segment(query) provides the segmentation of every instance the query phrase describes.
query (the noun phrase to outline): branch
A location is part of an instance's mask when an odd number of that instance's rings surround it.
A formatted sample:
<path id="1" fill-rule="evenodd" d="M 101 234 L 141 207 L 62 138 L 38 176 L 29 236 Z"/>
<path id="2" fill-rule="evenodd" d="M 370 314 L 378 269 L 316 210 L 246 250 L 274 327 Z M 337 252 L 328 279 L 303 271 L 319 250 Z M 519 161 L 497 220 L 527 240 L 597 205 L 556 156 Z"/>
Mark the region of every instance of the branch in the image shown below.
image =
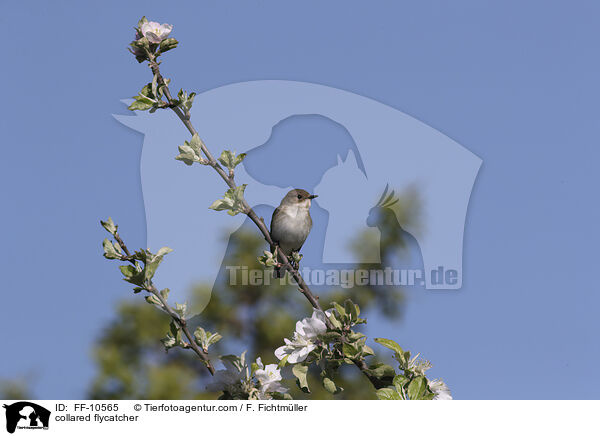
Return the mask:
<path id="1" fill-rule="evenodd" d="M 174 321 L 189 341 L 184 348 L 191 348 L 200 358 L 207 368 L 211 375 L 215 375 L 215 370 L 211 362 L 207 353 L 196 344 L 194 336 L 188 329 L 186 320 L 177 314 L 169 305 L 161 293 L 160 293 L 151 280 L 149 280 L 148 283 L 144 283 L 143 289 L 152 294 L 159 300 L 161 309 L 167 313 Z M 120 257 L 120 260 L 129 262 L 135 266 L 136 264 L 136 260 L 116 230 L 112 234 L 114 238 L 118 243 L 125 254 Z"/>
<path id="2" fill-rule="evenodd" d="M 168 104 L 162 105 L 163 108 L 170 108 L 179 118 L 192 136 L 199 135 L 190 120 L 189 110 L 179 107 L 178 101 L 173 98 L 168 86 L 161 73 L 159 65 L 154 54 L 147 50 L 149 66 L 157 80 L 158 88 L 162 90 Z M 299 287 L 299 291 L 305 296 L 313 308 L 323 312 L 318 300 L 320 298 L 312 292 L 297 269 L 292 266 L 290 260 L 281 250 L 277 250 L 279 263 L 288 270 Z M 210 152 L 204 142 L 200 138 L 200 148 L 208 160 L 207 164 L 213 168 L 220 176 L 230 189 L 237 188 L 232 171 L 226 172 Z M 244 198 L 243 203 L 243 211 L 256 225 L 270 246 L 276 246 L 265 223 L 256 213 Z M 379 379 L 370 374 L 364 358 L 354 359 L 354 363 L 369 380 L 377 390 L 384 386 Z M 176 320 L 190 341 L 195 352 L 204 360 L 212 374 L 214 371 L 200 349 L 195 344 L 185 325 L 185 321 L 178 318 Z M 329 319 L 325 316 L 327 327 L 332 328 Z M 157 294 L 156 288 L 152 293 Z"/>
<path id="3" fill-rule="evenodd" d="M 198 135 L 190 120 L 190 115 L 188 111 L 184 111 L 177 105 L 177 101 L 173 98 L 167 85 L 160 72 L 159 64 L 156 61 L 156 56 L 148 51 L 149 65 L 153 73 L 157 78 L 158 85 L 162 90 L 168 101 L 167 107 L 173 110 L 188 130 L 192 136 Z M 278 258 L 283 267 L 288 270 L 298 285 L 301 292 L 315 309 L 322 311 L 318 298 L 310 289 L 300 274 L 297 269 L 293 268 L 287 256 L 278 249 Z M 202 151 L 208 159 L 208 165 L 214 169 L 231 189 L 235 189 L 237 187 L 232 174 L 228 174 L 210 152 L 203 141 L 200 138 L 200 146 Z M 262 233 L 265 239 L 271 246 L 276 245 L 272 239 L 269 231 L 265 223 L 255 212 L 244 198 L 243 205 L 245 214 L 252 220 Z"/>

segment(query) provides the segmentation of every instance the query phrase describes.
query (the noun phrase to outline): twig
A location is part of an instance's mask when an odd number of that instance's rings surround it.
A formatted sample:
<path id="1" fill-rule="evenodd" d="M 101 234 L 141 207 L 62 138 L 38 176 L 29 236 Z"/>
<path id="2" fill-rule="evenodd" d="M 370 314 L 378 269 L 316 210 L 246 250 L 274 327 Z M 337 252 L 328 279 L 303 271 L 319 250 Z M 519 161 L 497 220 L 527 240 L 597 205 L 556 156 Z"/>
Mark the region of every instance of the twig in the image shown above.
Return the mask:
<path id="1" fill-rule="evenodd" d="M 148 291 L 158 298 L 161 303 L 163 310 L 165 310 L 178 325 L 187 338 L 189 342 L 188 346 L 185 348 L 190 348 L 199 356 L 206 366 L 211 375 L 215 375 L 215 370 L 211 363 L 207 354 L 196 344 L 194 336 L 188 329 L 186 320 L 174 312 L 160 293 L 153 284 L 150 284 Z"/>
<path id="2" fill-rule="evenodd" d="M 143 288 L 148 292 L 154 295 L 161 302 L 161 307 L 175 322 L 189 341 L 186 348 L 191 348 L 200 358 L 206 366 L 211 375 L 215 375 L 215 370 L 209 358 L 208 354 L 197 345 L 194 337 L 187 327 L 187 323 L 185 319 L 181 317 L 170 307 L 165 299 L 157 289 L 151 280 L 148 284 L 144 284 Z M 136 264 L 135 258 L 131 254 L 129 250 L 116 230 L 113 234 L 115 239 L 119 244 L 125 253 L 125 255 L 121 257 L 121 260 L 128 261 L 134 265 Z"/>
<path id="3" fill-rule="evenodd" d="M 191 123 L 190 118 L 176 105 L 168 87 L 161 74 L 159 66 L 153 54 L 148 52 L 150 60 L 149 65 L 154 75 L 156 75 L 158 86 L 162 88 L 163 93 L 168 100 L 169 106 L 181 120 L 192 136 L 199 134 Z M 287 256 L 278 249 L 278 256 L 279 260 L 290 273 L 300 288 L 301 292 L 315 309 L 322 311 L 317 296 L 313 294 L 298 271 L 292 267 Z M 202 140 L 200 138 L 200 145 L 201 149 L 206 156 L 210 165 L 221 177 L 232 190 L 237 186 L 234 180 L 221 166 L 212 155 Z M 272 239 L 269 231 L 263 220 L 259 218 L 255 212 L 244 199 L 243 205 L 245 214 L 254 222 L 270 245 L 275 245 Z"/>
<path id="4" fill-rule="evenodd" d="M 157 83 L 159 87 L 168 101 L 168 107 L 173 110 L 188 130 L 192 136 L 199 135 L 190 120 L 190 116 L 189 112 L 185 112 L 178 106 L 160 72 L 160 69 L 154 55 L 148 51 L 149 65 L 153 73 L 157 78 Z M 300 291 L 314 308 L 322 312 L 317 295 L 313 294 L 301 275 L 297 269 L 293 268 L 288 258 L 281 250 L 277 250 L 278 255 L 278 259 L 284 268 L 288 270 L 298 285 Z M 228 174 L 210 152 L 202 140 L 200 138 L 200 147 L 202 151 L 208 159 L 208 165 L 214 169 L 231 189 L 236 189 L 236 184 L 232 174 Z M 271 246 L 276 245 L 272 239 L 269 231 L 263 219 L 259 217 L 244 198 L 243 203 L 244 213 L 252 220 L 261 232 L 266 240 Z M 368 367 L 363 358 L 354 360 L 354 363 L 369 380 L 377 390 L 385 385 L 380 380 L 370 374 Z M 202 350 L 193 349 L 200 357 L 210 364 L 200 353 Z M 325 317 L 328 328 L 332 328 L 332 324 L 327 317 Z M 184 323 L 182 329 L 188 338 L 190 338 Z M 189 341 L 194 344 L 193 338 Z M 213 372 L 210 366 L 209 371 Z"/>

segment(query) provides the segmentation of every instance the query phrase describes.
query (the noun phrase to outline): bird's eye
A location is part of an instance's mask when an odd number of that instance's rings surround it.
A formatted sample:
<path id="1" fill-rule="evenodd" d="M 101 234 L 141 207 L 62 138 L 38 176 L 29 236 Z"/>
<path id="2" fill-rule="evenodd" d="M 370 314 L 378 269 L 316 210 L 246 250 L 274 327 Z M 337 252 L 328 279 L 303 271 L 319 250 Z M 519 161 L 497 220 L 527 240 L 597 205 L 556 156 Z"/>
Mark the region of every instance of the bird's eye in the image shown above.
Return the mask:
<path id="1" fill-rule="evenodd" d="M 297 195 L 297 197 L 299 200 L 302 199 L 302 195 Z"/>

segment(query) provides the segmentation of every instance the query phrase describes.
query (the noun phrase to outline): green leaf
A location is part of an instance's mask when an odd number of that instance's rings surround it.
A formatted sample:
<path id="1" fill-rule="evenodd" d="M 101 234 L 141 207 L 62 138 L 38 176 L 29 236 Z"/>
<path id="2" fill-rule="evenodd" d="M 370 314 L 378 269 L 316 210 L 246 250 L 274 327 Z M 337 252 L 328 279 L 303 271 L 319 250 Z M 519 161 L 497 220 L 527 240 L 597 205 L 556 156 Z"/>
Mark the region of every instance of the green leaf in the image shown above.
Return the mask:
<path id="1" fill-rule="evenodd" d="M 222 339 L 222 335 L 218 334 L 220 333 L 214 332 L 216 333 L 209 334 L 207 341 L 207 348 L 211 345 L 212 345 Z"/>
<path id="2" fill-rule="evenodd" d="M 158 98 L 158 76 L 159 75 L 155 74 L 151 83 L 150 93 L 149 97 L 156 98 Z"/>
<path id="3" fill-rule="evenodd" d="M 241 355 L 241 356 L 232 355 L 228 355 L 220 356 L 221 361 L 227 361 L 234 365 L 237 369 L 241 371 L 244 369 L 245 359 L 245 352 L 246 354 L 245 350 Z"/>
<path id="4" fill-rule="evenodd" d="M 173 319 L 170 323 L 170 331 L 165 338 L 161 339 L 161 341 L 165 347 L 168 352 L 169 349 L 182 344 L 181 337 L 181 331 Z"/>
<path id="5" fill-rule="evenodd" d="M 391 378 L 395 376 L 395 372 L 394 368 L 389 365 L 379 362 L 369 366 L 369 373 L 373 376 L 379 379 L 387 378 Z"/>
<path id="6" fill-rule="evenodd" d="M 365 356 L 370 356 L 374 355 L 374 350 L 370 347 L 366 345 L 363 345 L 362 350 L 362 355 Z"/>
<path id="7" fill-rule="evenodd" d="M 197 327 L 195 331 L 194 332 L 194 336 L 197 342 L 200 344 L 206 343 L 207 337 L 206 331 L 201 327 Z"/>
<path id="8" fill-rule="evenodd" d="M 182 89 L 178 92 L 178 98 L 179 106 L 183 107 L 186 111 L 192 110 L 191 109 L 195 95 L 197 94 L 195 93 L 190 93 L 188 96 L 188 93 Z"/>
<path id="9" fill-rule="evenodd" d="M 289 393 L 271 392 L 270 394 L 273 399 L 278 400 L 293 400 L 293 399 Z"/>
<path id="10" fill-rule="evenodd" d="M 169 247 L 162 247 L 157 251 L 156 256 L 158 256 L 163 257 L 163 256 L 172 252 L 174 250 Z"/>
<path id="11" fill-rule="evenodd" d="M 201 327 L 197 327 L 194 333 L 194 336 L 197 343 L 199 345 L 203 348 L 204 351 L 208 351 L 208 348 L 213 344 L 219 341 L 223 337 L 217 333 L 213 333 L 206 331 Z"/>
<path id="12" fill-rule="evenodd" d="M 213 202 L 209 208 L 210 209 L 217 210 L 215 211 L 229 210 L 233 208 L 233 202 L 232 200 L 228 198 L 223 198 L 225 199 L 219 199 Z"/>
<path id="13" fill-rule="evenodd" d="M 391 388 L 381 388 L 376 391 L 376 396 L 381 400 L 400 400 L 402 399 L 398 392 Z"/>
<path id="14" fill-rule="evenodd" d="M 198 134 L 194 134 L 189 142 L 189 146 L 192 147 L 199 155 L 201 152 L 203 144 L 204 145 Z"/>
<path id="15" fill-rule="evenodd" d="M 344 308 L 339 304 L 337 302 L 333 302 L 332 304 L 341 317 L 343 318 L 346 316 L 346 312 Z"/>
<path id="16" fill-rule="evenodd" d="M 174 38 L 167 38 L 160 43 L 159 49 L 161 53 L 163 53 L 168 51 L 177 47 L 178 43 L 178 41 Z"/>
<path id="17" fill-rule="evenodd" d="M 289 355 L 285 355 L 280 361 L 278 365 L 278 367 L 279 369 L 284 367 L 287 363 L 287 362 Z"/>
<path id="18" fill-rule="evenodd" d="M 148 22 L 147 18 L 144 16 L 138 21 L 137 25 L 137 29 L 140 29 L 141 32 L 141 29 L 142 25 Z"/>
<path id="19" fill-rule="evenodd" d="M 228 210 L 228 214 L 233 216 L 239 213 L 245 213 L 244 198 L 244 191 L 247 185 L 243 184 L 233 189 L 229 189 L 225 194 L 223 199 L 216 200 L 209 208 L 218 211 L 224 210 Z"/>
<path id="20" fill-rule="evenodd" d="M 348 333 L 348 338 L 350 342 L 355 342 L 359 340 L 360 339 L 365 337 L 365 335 L 359 332 L 356 332 L 352 331 L 349 335 Z"/>
<path id="21" fill-rule="evenodd" d="M 145 253 L 145 259 L 139 259 L 145 262 L 144 275 L 145 280 L 151 280 L 155 274 L 158 267 L 162 261 L 164 256 L 165 255 L 173 251 L 170 247 L 163 247 L 155 254 L 147 250 L 140 252 L 136 252 L 136 255 L 143 257 L 140 253 Z"/>
<path id="22" fill-rule="evenodd" d="M 111 217 L 109 217 L 107 221 L 100 221 L 102 227 L 110 233 L 114 235 L 117 231 L 118 227 L 113 221 Z"/>
<path id="23" fill-rule="evenodd" d="M 421 399 L 424 400 L 432 400 L 435 398 L 435 394 L 434 393 L 427 390 L 427 392 L 426 393 L 422 395 Z"/>
<path id="24" fill-rule="evenodd" d="M 170 289 L 168 288 L 166 288 L 162 290 L 161 289 L 160 294 L 165 301 L 169 300 L 168 299 L 168 296 L 170 292 Z"/>
<path id="25" fill-rule="evenodd" d="M 180 317 L 181 318 L 185 318 L 187 310 L 187 303 L 183 303 L 183 304 L 176 303 L 175 306 L 174 310 Z"/>
<path id="26" fill-rule="evenodd" d="M 341 330 L 343 326 L 338 317 L 341 316 L 334 311 L 331 311 L 329 315 L 329 321 L 331 322 L 333 329 L 336 329 Z"/>
<path id="27" fill-rule="evenodd" d="M 322 341 L 326 343 L 334 342 L 340 339 L 342 335 L 338 332 L 332 331 L 327 331 L 326 333 L 322 334 L 319 336 Z"/>
<path id="28" fill-rule="evenodd" d="M 374 338 L 374 341 L 387 348 L 399 354 L 403 354 L 404 352 L 400 345 L 398 344 L 394 341 L 389 339 L 383 338 Z"/>
<path id="29" fill-rule="evenodd" d="M 205 165 L 207 165 L 208 161 L 202 157 L 202 147 L 203 143 L 197 134 L 194 134 L 189 142 L 185 141 L 184 145 L 178 146 L 180 154 L 174 159 L 183 161 L 187 165 L 191 165 L 195 162 Z"/>
<path id="30" fill-rule="evenodd" d="M 169 325 L 170 331 L 172 336 L 176 337 L 174 338 L 180 337 L 180 328 L 176 321 L 173 319 L 172 319 Z"/>
<path id="31" fill-rule="evenodd" d="M 168 350 L 176 346 L 177 342 L 175 338 L 170 334 L 168 333 L 165 338 L 161 339 L 161 341 L 166 350 Z"/>
<path id="32" fill-rule="evenodd" d="M 335 384 L 330 378 L 324 376 L 323 381 L 323 385 L 326 391 L 330 393 L 330 394 L 334 394 L 338 393 L 338 389 Z"/>
<path id="33" fill-rule="evenodd" d="M 154 102 L 147 102 L 143 101 L 136 96 L 136 97 L 133 98 L 137 101 L 135 101 L 127 108 L 132 111 L 139 110 L 144 111 L 150 109 L 154 106 Z"/>
<path id="34" fill-rule="evenodd" d="M 179 154 L 174 158 L 183 162 L 190 167 L 194 162 L 199 162 L 199 157 L 189 145 L 182 145 L 178 146 Z"/>
<path id="35" fill-rule="evenodd" d="M 393 377 L 393 382 L 395 389 L 399 392 L 401 392 L 409 381 L 407 377 L 403 375 L 397 375 Z"/>
<path id="36" fill-rule="evenodd" d="M 420 376 L 413 379 L 409 384 L 407 390 L 408 397 L 412 400 L 417 400 L 421 398 L 426 392 L 427 383 L 425 377 Z"/>
<path id="37" fill-rule="evenodd" d="M 233 152 L 229 150 L 226 150 L 221 153 L 221 155 L 218 159 L 220 163 L 228 169 L 232 170 L 246 157 L 246 153 L 242 153 L 236 157 L 235 151 Z"/>
<path id="38" fill-rule="evenodd" d="M 269 251 L 264 250 L 264 256 L 260 256 L 257 258 L 259 262 L 263 265 L 267 267 L 271 267 L 276 266 L 277 262 L 273 254 Z"/>
<path id="39" fill-rule="evenodd" d="M 240 164 L 245 158 L 247 154 L 245 153 L 240 153 L 239 155 L 235 157 L 234 162 L 234 167 Z"/>
<path id="40" fill-rule="evenodd" d="M 346 312 L 349 316 L 352 322 L 358 321 L 358 317 L 360 313 L 360 311 L 359 307 L 350 300 L 349 299 L 345 301 L 344 306 Z"/>
<path id="41" fill-rule="evenodd" d="M 139 250 L 134 252 L 133 257 L 137 260 L 142 261 L 140 262 L 146 263 L 148 255 L 147 250 L 141 249 Z"/>
<path id="42" fill-rule="evenodd" d="M 162 305 L 160 301 L 155 295 L 151 294 L 144 297 L 147 303 L 158 306 L 158 307 L 162 307 Z"/>
<path id="43" fill-rule="evenodd" d="M 141 37 L 141 38 L 135 40 L 130 43 L 130 45 L 134 50 L 137 49 L 140 53 L 145 51 L 145 49 L 149 49 L 150 48 L 150 44 L 149 40 L 145 37 Z"/>
<path id="44" fill-rule="evenodd" d="M 306 393 L 310 393 L 308 385 L 307 378 L 308 366 L 300 363 L 293 366 L 292 369 L 294 376 L 296 376 L 298 385 L 301 390 Z"/>
<path id="45" fill-rule="evenodd" d="M 405 352 L 395 341 L 389 339 L 381 338 L 375 338 L 374 341 L 395 352 L 394 357 L 400 364 L 400 368 L 404 369 L 406 367 L 407 363 L 410 358 L 410 352 L 408 351 Z"/>
<path id="46" fill-rule="evenodd" d="M 359 354 L 359 350 L 354 346 L 353 345 L 348 343 L 344 343 L 342 347 L 342 349 L 344 356 L 351 359 L 355 358 Z"/>
<path id="47" fill-rule="evenodd" d="M 123 265 L 119 267 L 122 273 L 125 277 L 124 280 L 135 285 L 142 286 L 144 281 L 144 276 L 143 271 L 137 268 L 132 265 Z"/>
<path id="48" fill-rule="evenodd" d="M 118 250 L 108 238 L 105 238 L 103 241 L 104 257 L 108 259 L 119 259 L 121 258 L 120 249 L 120 245 L 119 247 L 117 243 L 118 249 Z"/>

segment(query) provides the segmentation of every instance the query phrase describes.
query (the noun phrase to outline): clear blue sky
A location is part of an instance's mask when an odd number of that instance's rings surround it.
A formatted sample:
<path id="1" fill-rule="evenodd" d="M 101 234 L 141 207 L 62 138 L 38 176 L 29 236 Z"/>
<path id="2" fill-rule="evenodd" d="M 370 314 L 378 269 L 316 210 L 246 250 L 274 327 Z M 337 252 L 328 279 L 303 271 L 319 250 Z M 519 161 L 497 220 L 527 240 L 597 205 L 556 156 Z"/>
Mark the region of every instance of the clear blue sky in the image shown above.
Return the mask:
<path id="1" fill-rule="evenodd" d="M 432 374 L 446 379 L 456 398 L 599 398 L 600 380 L 597 370 L 600 353 L 600 299 L 597 275 L 600 211 L 598 196 L 600 60 L 598 56 L 600 5 L 592 1 L 454 1 L 390 2 L 320 1 L 237 1 L 172 2 L 143 1 L 90 3 L 70 1 L 4 2 L 0 25 L 4 30 L 0 76 L 3 89 L 0 122 L 0 139 L 5 157 L 0 161 L 3 243 L 0 252 L 4 299 L 0 307 L 0 325 L 5 332 L 0 377 L 34 374 L 35 394 L 42 398 L 82 398 L 93 369 L 89 351 L 103 324 L 110 319 L 116 302 L 131 293 L 116 271 L 100 254 L 99 243 L 104 236 L 97 220 L 110 214 L 118 220 L 132 246 L 145 246 L 145 220 L 139 170 L 142 137 L 113 120 L 111 113 L 124 113 L 119 100 L 131 95 L 147 80 L 147 73 L 125 49 L 141 14 L 173 25 L 181 46 L 168 58 L 168 67 L 182 87 L 204 91 L 229 83 L 260 79 L 288 79 L 328 85 L 375 99 L 417 118 L 459 142 L 484 160 L 469 206 L 465 236 L 463 289 L 456 291 L 421 291 L 411 293 L 403 323 L 392 326 L 371 319 L 376 336 L 391 331 L 406 348 L 419 350 L 436 365 Z"/>

